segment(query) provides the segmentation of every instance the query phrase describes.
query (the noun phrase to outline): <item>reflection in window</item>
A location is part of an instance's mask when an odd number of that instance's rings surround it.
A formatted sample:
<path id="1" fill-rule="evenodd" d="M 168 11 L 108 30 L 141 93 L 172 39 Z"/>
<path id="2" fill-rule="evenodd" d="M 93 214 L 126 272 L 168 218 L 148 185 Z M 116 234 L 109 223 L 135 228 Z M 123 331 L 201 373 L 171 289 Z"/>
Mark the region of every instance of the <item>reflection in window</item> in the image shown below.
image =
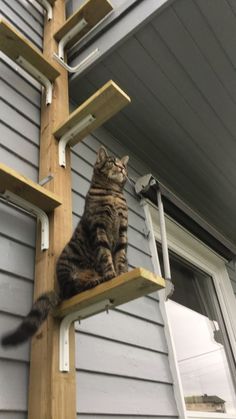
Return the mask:
<path id="1" fill-rule="evenodd" d="M 221 312 L 213 282 L 211 277 L 175 257 L 171 257 L 171 264 L 172 276 L 175 287 L 175 291 L 171 299 L 167 301 L 167 311 L 172 327 L 178 362 L 187 411 L 216 412 L 226 416 L 231 415 L 236 416 L 235 376 L 235 367 Z"/>

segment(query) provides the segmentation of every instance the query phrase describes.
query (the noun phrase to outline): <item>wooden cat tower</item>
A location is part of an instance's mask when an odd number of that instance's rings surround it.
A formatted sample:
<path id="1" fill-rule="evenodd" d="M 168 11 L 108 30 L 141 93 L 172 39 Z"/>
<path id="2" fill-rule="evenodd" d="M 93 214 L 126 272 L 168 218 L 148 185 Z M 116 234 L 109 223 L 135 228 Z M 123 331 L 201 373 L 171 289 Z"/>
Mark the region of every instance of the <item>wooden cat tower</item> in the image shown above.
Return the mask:
<path id="1" fill-rule="evenodd" d="M 34 298 L 47 291 L 56 288 L 55 267 L 57 258 L 71 236 L 72 229 L 71 177 L 70 148 L 114 115 L 130 102 L 129 98 L 112 80 L 108 82 L 69 116 L 68 81 L 68 71 L 79 71 L 80 65 L 71 69 L 66 62 L 66 50 L 88 32 L 112 11 L 112 7 L 108 0 L 87 0 L 77 12 L 65 21 L 65 0 L 37 0 L 46 10 L 43 54 L 4 19 L 0 19 L 0 46 L 1 50 L 44 86 L 42 98 L 39 179 L 38 184 L 0 163 L 0 193 L 6 200 L 27 210 L 38 218 L 38 228 L 36 250 L 35 281 Z M 74 328 L 73 323 L 76 319 L 84 318 L 126 302 L 164 287 L 164 280 L 141 268 L 136 269 L 70 299 L 61 304 L 54 316 L 50 316 L 41 329 L 39 334 L 32 339 L 29 391 L 29 419 L 76 419 L 75 344 Z M 54 177 L 47 183 L 50 173 Z"/>

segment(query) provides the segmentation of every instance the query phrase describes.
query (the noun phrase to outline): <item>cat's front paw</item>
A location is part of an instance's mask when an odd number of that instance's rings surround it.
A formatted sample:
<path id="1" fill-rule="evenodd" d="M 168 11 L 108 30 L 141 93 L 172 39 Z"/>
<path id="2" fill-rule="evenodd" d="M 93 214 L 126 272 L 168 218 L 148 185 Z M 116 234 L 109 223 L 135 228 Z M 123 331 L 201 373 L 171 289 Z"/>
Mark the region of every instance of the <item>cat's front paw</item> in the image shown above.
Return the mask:
<path id="1" fill-rule="evenodd" d="M 106 273 L 103 277 L 103 282 L 109 281 L 110 280 L 114 278 L 115 276 L 116 278 L 116 273 L 114 272 L 110 272 Z"/>

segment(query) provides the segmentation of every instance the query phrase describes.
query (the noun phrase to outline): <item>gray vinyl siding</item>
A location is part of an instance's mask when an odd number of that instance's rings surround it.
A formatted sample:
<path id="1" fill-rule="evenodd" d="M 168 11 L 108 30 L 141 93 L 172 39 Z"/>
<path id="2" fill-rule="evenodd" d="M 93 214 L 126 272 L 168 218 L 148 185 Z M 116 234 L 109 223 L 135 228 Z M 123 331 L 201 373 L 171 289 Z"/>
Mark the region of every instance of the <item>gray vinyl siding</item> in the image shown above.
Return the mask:
<path id="1" fill-rule="evenodd" d="M 20 32 L 30 41 L 34 44 L 42 51 L 43 37 L 43 29 L 44 23 L 43 10 L 40 8 L 36 8 L 34 4 L 29 1 L 19 0 L 0 0 L 0 12 L 3 18 L 7 20 Z"/>
<path id="2" fill-rule="evenodd" d="M 162 417 L 170 418 L 178 416 L 173 393 L 172 379 L 168 359 L 168 352 L 164 332 L 163 320 L 161 315 L 157 298 L 152 295 L 135 300 L 107 313 L 102 313 L 76 324 L 77 413 L 79 418 L 111 418 L 119 416 L 123 418 L 144 417 Z M 75 227 L 82 214 L 85 196 L 89 187 L 97 150 L 101 144 L 105 145 L 110 153 L 120 156 L 130 154 L 129 171 L 130 178 L 136 179 L 148 170 L 130 152 L 108 133 L 105 129 L 101 128 L 72 149 L 72 186 L 73 208 L 73 222 Z M 145 234 L 144 214 L 131 185 L 127 183 L 125 187 L 125 195 L 129 206 L 128 253 L 129 268 L 141 266 L 153 271 L 149 247 Z"/>
<path id="3" fill-rule="evenodd" d="M 2 53 L 0 53 L 1 122 L 0 131 L 0 162 L 5 164 L 37 182 L 38 176 L 41 87 L 12 61 Z M 24 212 L 9 205 L 5 201 L 0 201 L 0 335 L 16 327 L 32 306 L 33 291 L 36 223 L 35 219 Z M 29 342 L 14 349 L 4 350 L 0 345 L 0 384 L 1 392 L 0 419 L 27 419 L 27 411 L 29 362 Z M 38 47 L 42 49 L 43 23 L 43 13 L 31 3 L 23 0 L 0 0 L 0 8 L 2 17 L 8 20 L 19 31 Z"/>

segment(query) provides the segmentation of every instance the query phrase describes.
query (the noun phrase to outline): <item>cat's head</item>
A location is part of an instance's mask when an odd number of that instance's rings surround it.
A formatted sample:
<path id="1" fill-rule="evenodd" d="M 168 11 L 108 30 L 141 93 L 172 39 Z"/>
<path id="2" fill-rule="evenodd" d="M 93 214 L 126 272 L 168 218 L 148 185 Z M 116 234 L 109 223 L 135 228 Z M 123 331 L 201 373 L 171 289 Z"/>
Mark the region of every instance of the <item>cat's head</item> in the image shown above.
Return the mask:
<path id="1" fill-rule="evenodd" d="M 94 168 L 94 173 L 110 181 L 123 186 L 127 179 L 128 174 L 127 167 L 128 159 L 129 161 L 129 156 L 125 156 L 120 159 L 113 156 L 109 156 L 106 149 L 102 146 L 98 149 L 97 159 Z"/>

